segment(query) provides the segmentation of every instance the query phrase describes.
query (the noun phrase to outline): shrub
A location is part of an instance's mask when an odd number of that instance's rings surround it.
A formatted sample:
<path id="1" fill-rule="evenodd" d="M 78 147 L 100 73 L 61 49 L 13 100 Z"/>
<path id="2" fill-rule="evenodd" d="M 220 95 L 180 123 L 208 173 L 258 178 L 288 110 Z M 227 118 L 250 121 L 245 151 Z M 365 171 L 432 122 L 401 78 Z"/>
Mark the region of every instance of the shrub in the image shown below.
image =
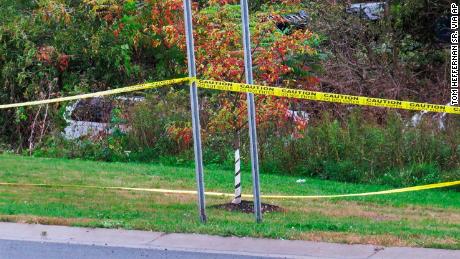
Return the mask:
<path id="1" fill-rule="evenodd" d="M 151 94 L 143 101 L 137 104 L 132 111 L 132 115 L 129 122 L 131 130 L 128 134 L 129 143 L 128 144 L 131 151 L 139 151 L 145 148 L 157 150 L 160 155 L 176 155 L 189 149 L 192 145 L 190 132 L 185 129 L 191 129 L 191 116 L 189 110 L 189 104 L 188 95 L 185 89 L 179 90 L 175 90 L 172 88 L 160 94 Z"/>
<path id="2" fill-rule="evenodd" d="M 454 129 L 442 130 L 437 128 L 431 119 L 426 119 L 416 127 L 409 126 L 397 113 L 393 113 L 384 125 L 380 125 L 365 118 L 361 112 L 355 111 L 350 114 L 350 119 L 342 123 L 326 114 L 323 118 L 308 128 L 302 138 L 288 141 L 277 138 L 270 139 L 270 150 L 266 148 L 261 160 L 263 171 L 282 173 L 299 174 L 327 179 L 351 182 L 360 182 L 364 183 L 375 182 L 399 186 L 403 185 L 435 182 L 445 179 L 454 179 L 460 177 L 459 142 L 458 121 L 453 118 L 447 119 L 449 126 Z M 454 138 L 458 139 L 455 143 L 451 142 Z"/>

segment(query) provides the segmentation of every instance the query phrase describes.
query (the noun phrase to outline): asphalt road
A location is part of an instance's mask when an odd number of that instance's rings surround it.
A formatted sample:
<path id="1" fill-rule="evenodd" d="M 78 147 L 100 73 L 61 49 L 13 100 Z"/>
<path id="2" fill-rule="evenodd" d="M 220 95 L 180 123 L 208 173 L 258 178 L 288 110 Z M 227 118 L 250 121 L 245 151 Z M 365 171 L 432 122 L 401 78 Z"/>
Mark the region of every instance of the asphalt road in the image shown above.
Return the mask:
<path id="1" fill-rule="evenodd" d="M 71 244 L 49 243 L 22 241 L 0 240 L 0 259 L 63 259 L 102 259 L 106 258 L 121 259 L 130 259 L 161 258 L 176 259 L 174 258 L 209 259 L 213 258 L 220 259 L 224 259 L 239 258 L 244 259 L 263 258 L 265 257 L 255 257 L 239 255 L 216 254 L 199 252 L 193 252 L 166 250 L 146 249 L 140 249 L 116 247 L 80 245 Z"/>

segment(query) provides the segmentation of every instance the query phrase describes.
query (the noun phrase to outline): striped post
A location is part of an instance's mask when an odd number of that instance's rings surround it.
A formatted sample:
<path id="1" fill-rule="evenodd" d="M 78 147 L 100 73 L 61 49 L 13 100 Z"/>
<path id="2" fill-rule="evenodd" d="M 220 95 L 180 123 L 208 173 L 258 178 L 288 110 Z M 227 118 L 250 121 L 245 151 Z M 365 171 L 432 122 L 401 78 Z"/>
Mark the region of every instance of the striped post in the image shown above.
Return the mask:
<path id="1" fill-rule="evenodd" d="M 238 148 L 235 152 L 235 197 L 232 202 L 234 204 L 240 204 L 241 202 L 241 172 L 240 151 Z"/>

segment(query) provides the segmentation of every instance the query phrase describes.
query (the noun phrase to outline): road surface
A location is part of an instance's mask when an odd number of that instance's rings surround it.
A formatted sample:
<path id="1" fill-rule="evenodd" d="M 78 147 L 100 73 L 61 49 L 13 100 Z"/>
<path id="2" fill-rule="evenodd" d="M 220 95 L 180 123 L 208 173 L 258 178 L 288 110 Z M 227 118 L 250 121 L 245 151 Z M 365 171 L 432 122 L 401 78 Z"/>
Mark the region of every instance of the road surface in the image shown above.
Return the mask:
<path id="1" fill-rule="evenodd" d="M 104 258 L 121 259 L 144 259 L 153 258 L 182 259 L 186 258 L 195 259 L 230 259 L 237 258 L 246 259 L 265 258 L 261 257 L 238 255 L 234 255 L 198 252 L 177 251 L 164 249 L 143 249 L 116 247 L 66 244 L 42 242 L 21 241 L 13 240 L 0 240 L 0 259 L 37 259 L 41 258 L 52 259 L 100 259 Z"/>

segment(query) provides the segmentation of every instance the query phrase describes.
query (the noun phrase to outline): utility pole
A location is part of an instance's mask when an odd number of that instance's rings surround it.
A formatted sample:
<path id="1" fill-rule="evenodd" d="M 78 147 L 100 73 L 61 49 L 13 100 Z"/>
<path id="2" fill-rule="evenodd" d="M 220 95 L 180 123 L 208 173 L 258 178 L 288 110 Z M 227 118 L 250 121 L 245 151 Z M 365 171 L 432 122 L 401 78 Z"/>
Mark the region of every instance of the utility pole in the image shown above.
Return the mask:
<path id="1" fill-rule="evenodd" d="M 253 184 L 254 208 L 254 212 L 256 220 L 258 223 L 262 221 L 260 194 L 259 166 L 258 155 L 258 147 L 255 108 L 254 93 L 247 93 L 248 116 L 249 124 L 250 147 Z M 249 15 L 248 0 L 241 0 L 240 4 L 241 6 L 242 18 L 243 40 L 245 63 L 245 68 L 246 84 L 253 84 L 252 60 L 249 20 Z"/>
<path id="2" fill-rule="evenodd" d="M 205 206 L 204 180 L 203 171 L 202 149 L 199 112 L 199 103 L 196 82 L 193 80 L 190 84 L 190 89 L 191 109 L 192 117 L 193 135 L 194 143 L 195 165 L 198 200 L 198 204 L 200 219 L 202 223 L 205 223 L 207 219 L 206 215 Z M 191 0 L 184 0 L 184 14 L 187 46 L 188 68 L 189 77 L 194 78 L 196 77 L 196 69 L 194 48 L 193 29 L 192 11 L 191 4 Z"/>

